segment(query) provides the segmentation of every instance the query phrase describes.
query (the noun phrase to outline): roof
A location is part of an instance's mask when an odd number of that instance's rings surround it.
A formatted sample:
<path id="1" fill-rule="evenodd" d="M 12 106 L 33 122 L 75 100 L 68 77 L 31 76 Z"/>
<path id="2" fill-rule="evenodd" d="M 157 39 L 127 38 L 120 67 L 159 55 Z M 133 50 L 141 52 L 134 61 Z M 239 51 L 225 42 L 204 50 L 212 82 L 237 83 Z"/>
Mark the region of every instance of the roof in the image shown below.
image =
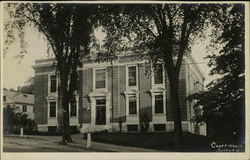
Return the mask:
<path id="1" fill-rule="evenodd" d="M 6 96 L 6 102 L 4 103 L 16 103 L 29 104 L 34 105 L 34 95 L 23 93 L 18 92 L 14 91 L 12 91 L 4 90 L 3 93 L 4 96 Z"/>

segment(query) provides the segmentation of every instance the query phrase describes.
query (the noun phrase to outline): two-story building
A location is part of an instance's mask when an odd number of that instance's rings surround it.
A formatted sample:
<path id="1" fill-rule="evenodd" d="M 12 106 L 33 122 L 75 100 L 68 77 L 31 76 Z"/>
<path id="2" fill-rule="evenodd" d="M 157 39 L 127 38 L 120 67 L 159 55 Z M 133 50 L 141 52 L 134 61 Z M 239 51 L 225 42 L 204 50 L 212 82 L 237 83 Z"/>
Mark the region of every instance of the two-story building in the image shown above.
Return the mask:
<path id="1" fill-rule="evenodd" d="M 34 119 L 34 114 L 33 110 L 34 106 L 34 95 L 30 94 L 22 93 L 15 91 L 7 90 L 3 90 L 3 107 L 8 107 L 6 106 L 13 108 L 15 112 L 20 112 L 28 115 L 28 118 L 33 119 Z"/>
<path id="2" fill-rule="evenodd" d="M 110 133 L 119 131 L 126 132 L 136 132 L 141 130 L 141 125 L 143 117 L 147 117 L 149 124 L 149 131 L 160 131 L 171 132 L 175 129 L 173 120 L 172 107 L 169 102 L 170 96 L 169 88 L 168 84 L 166 85 L 164 70 L 161 64 L 156 69 L 152 69 L 151 65 L 145 61 L 140 61 L 131 56 L 121 56 L 112 63 L 98 63 L 94 61 L 83 62 L 83 67 L 78 69 L 80 77 L 80 87 L 77 95 L 76 101 L 70 103 L 70 126 L 75 127 L 89 126 L 99 129 L 109 128 Z M 35 106 L 34 110 L 35 114 L 35 120 L 38 125 L 38 130 L 43 132 L 54 131 L 58 128 L 62 121 L 62 107 L 60 99 L 58 96 L 58 76 L 55 72 L 55 59 L 45 59 L 41 60 L 36 60 L 34 65 L 35 75 Z M 197 124 L 191 120 L 195 113 L 192 102 L 190 102 L 186 99 L 188 95 L 203 89 L 204 76 L 191 55 L 189 54 L 184 57 L 179 77 L 179 94 L 181 109 L 182 125 L 183 131 L 199 134 L 206 135 L 206 124 Z"/>

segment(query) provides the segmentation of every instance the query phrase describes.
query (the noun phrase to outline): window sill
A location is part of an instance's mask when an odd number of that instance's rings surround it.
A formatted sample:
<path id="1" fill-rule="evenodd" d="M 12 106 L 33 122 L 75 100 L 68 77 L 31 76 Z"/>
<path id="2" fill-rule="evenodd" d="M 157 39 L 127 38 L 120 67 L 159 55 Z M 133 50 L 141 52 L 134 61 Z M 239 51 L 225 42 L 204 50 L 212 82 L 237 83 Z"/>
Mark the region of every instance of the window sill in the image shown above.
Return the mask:
<path id="1" fill-rule="evenodd" d="M 138 86 L 126 86 L 127 90 L 128 89 L 138 90 Z"/>
<path id="2" fill-rule="evenodd" d="M 48 95 L 58 95 L 58 92 L 48 92 Z"/>
<path id="3" fill-rule="evenodd" d="M 157 87 L 165 88 L 165 83 L 161 84 L 152 84 L 152 88 Z"/>
<path id="4" fill-rule="evenodd" d="M 126 116 L 131 117 L 137 117 L 139 115 L 137 114 L 129 114 Z"/>
<path id="5" fill-rule="evenodd" d="M 107 88 L 94 88 L 94 90 L 107 90 Z"/>
<path id="6" fill-rule="evenodd" d="M 48 117 L 48 119 L 57 119 L 57 117 Z"/>
<path id="7" fill-rule="evenodd" d="M 153 116 L 165 116 L 167 114 L 163 113 L 154 113 Z"/>

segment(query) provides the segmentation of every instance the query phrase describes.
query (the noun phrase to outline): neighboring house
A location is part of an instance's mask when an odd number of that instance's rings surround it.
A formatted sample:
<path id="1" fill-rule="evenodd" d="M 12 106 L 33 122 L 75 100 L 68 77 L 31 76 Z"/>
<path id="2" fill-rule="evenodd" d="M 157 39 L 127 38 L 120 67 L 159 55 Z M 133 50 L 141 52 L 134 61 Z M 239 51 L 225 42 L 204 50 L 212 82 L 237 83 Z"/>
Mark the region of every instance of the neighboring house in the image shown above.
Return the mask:
<path id="1" fill-rule="evenodd" d="M 162 131 L 171 132 L 174 128 L 172 110 L 169 102 L 170 96 L 169 87 L 165 88 L 165 76 L 161 63 L 156 71 L 148 72 L 151 66 L 145 61 L 138 61 L 134 58 L 130 56 L 121 56 L 111 64 L 109 63 L 97 63 L 93 60 L 92 62 L 84 62 L 83 68 L 78 69 L 80 77 L 80 86 L 76 101 L 70 103 L 70 126 L 75 127 L 80 127 L 85 126 L 98 129 L 103 128 L 109 128 L 109 131 L 114 132 L 120 131 L 125 132 L 133 132 L 140 131 L 143 117 L 149 120 L 149 131 Z M 39 131 L 54 131 L 62 121 L 62 106 L 58 96 L 58 77 L 55 73 L 54 59 L 45 59 L 43 60 L 36 60 L 34 65 L 35 75 L 35 80 L 34 84 L 35 92 L 35 120 L 38 125 Z M 183 131 L 198 134 L 206 135 L 206 124 L 197 124 L 191 120 L 197 111 L 193 109 L 193 102 L 186 101 L 187 96 L 198 91 L 203 90 L 204 77 L 191 55 L 186 55 L 183 60 L 183 63 L 180 74 L 179 93 Z"/>
<path id="2" fill-rule="evenodd" d="M 33 112 L 34 104 L 34 95 L 22 93 L 15 91 L 3 90 L 3 106 L 6 107 L 8 106 L 15 109 L 13 110 L 16 112 L 20 112 L 28 115 L 28 118 L 33 119 L 34 119 L 34 110 Z"/>

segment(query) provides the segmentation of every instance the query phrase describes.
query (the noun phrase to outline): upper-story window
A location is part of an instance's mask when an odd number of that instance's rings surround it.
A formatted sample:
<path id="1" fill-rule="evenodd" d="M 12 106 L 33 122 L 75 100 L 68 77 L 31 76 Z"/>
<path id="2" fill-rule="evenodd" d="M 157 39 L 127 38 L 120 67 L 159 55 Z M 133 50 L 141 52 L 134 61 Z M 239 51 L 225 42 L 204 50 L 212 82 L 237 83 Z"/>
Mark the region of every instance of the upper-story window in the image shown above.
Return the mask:
<path id="1" fill-rule="evenodd" d="M 164 108 L 163 101 L 163 95 L 155 95 L 155 112 L 156 114 L 163 113 L 164 113 L 164 109 L 163 106 Z"/>
<path id="2" fill-rule="evenodd" d="M 154 68 L 154 84 L 163 84 L 163 71 L 162 64 L 157 64 Z"/>
<path id="3" fill-rule="evenodd" d="M 97 89 L 102 88 L 106 88 L 106 84 L 105 86 L 106 82 L 106 70 L 104 69 L 100 69 L 95 71 L 96 76 L 94 77 L 96 77 L 95 88 Z"/>
<path id="4" fill-rule="evenodd" d="M 136 96 L 133 96 L 129 97 L 129 115 L 137 114 L 137 101 Z"/>
<path id="5" fill-rule="evenodd" d="M 6 96 L 3 96 L 3 102 L 6 102 Z"/>
<path id="6" fill-rule="evenodd" d="M 27 112 L 27 105 L 23 105 L 22 108 L 22 112 Z"/>
<path id="7" fill-rule="evenodd" d="M 136 82 L 136 66 L 131 66 L 129 67 L 128 68 L 128 86 L 136 86 L 137 85 Z"/>
<path id="8" fill-rule="evenodd" d="M 51 75 L 50 78 L 50 92 L 56 92 L 57 90 L 57 76 L 55 75 Z"/>

